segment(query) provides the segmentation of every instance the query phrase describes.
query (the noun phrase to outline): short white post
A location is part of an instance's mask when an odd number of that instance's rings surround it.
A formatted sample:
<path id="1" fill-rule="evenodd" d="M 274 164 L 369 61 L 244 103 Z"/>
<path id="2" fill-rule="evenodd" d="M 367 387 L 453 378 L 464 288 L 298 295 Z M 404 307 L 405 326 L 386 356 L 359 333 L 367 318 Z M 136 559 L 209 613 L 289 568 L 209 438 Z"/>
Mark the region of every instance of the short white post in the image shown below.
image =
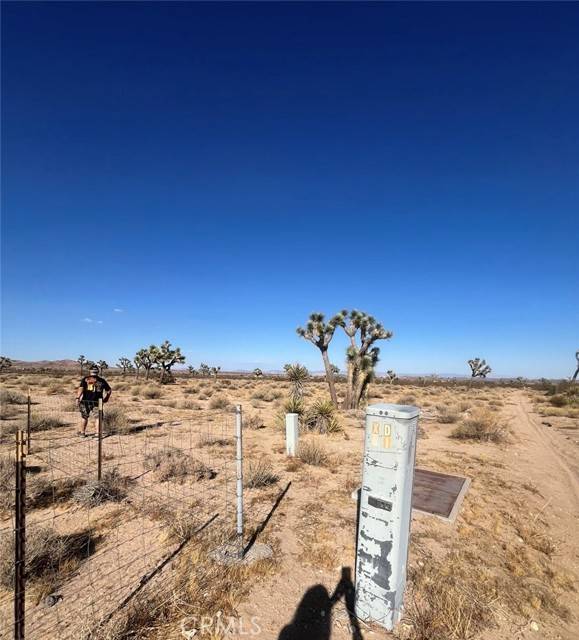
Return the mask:
<path id="1" fill-rule="evenodd" d="M 236 480 L 237 508 L 237 527 L 236 527 L 238 546 L 238 557 L 242 560 L 244 555 L 243 536 L 243 458 L 242 435 L 242 410 L 241 405 L 236 405 Z"/>
<path id="2" fill-rule="evenodd" d="M 298 443 L 299 431 L 299 415 L 295 413 L 288 413 L 286 416 L 286 454 L 292 457 L 296 455 Z"/>

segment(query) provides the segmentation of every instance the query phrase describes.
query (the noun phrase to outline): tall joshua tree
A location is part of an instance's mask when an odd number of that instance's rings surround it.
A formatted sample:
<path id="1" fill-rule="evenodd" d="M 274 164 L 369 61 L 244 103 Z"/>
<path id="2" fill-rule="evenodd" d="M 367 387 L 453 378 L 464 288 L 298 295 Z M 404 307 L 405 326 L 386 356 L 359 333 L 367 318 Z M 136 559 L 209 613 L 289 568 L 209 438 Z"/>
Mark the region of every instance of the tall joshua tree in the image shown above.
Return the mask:
<path id="1" fill-rule="evenodd" d="M 126 357 L 120 357 L 118 360 L 118 364 L 117 366 L 122 369 L 122 375 L 124 376 L 128 370 L 132 369 L 133 367 L 132 363 L 130 359 Z"/>
<path id="2" fill-rule="evenodd" d="M 577 362 L 577 366 L 575 371 L 574 374 L 571 379 L 573 382 L 576 381 L 577 378 L 579 374 L 579 350 L 578 350 L 575 355 Z"/>
<path id="3" fill-rule="evenodd" d="M 107 362 L 103 360 L 99 360 L 97 363 L 97 365 L 101 374 L 107 369 L 109 368 L 109 366 Z"/>
<path id="4" fill-rule="evenodd" d="M 320 350 L 324 365 L 327 380 L 332 401 L 337 408 L 338 402 L 333 373 L 328 353 L 328 348 L 337 327 L 344 325 L 346 311 L 342 311 L 334 316 L 326 323 L 324 314 L 317 312 L 310 315 L 305 327 L 299 327 L 295 330 L 299 336 L 309 341 Z"/>
<path id="5" fill-rule="evenodd" d="M 467 361 L 469 366 L 471 370 L 471 378 L 479 377 L 484 378 L 492 371 L 491 367 L 487 364 L 485 360 L 478 358 L 471 359 Z"/>
<path id="6" fill-rule="evenodd" d="M 385 378 L 388 383 L 393 384 L 395 380 L 399 379 L 398 378 L 397 374 L 392 370 L 388 370 L 385 375 Z"/>
<path id="7" fill-rule="evenodd" d="M 161 382 L 165 381 L 166 376 L 170 380 L 172 376 L 171 371 L 172 367 L 176 364 L 185 362 L 185 356 L 181 354 L 180 348 L 178 347 L 173 348 L 171 344 L 167 339 L 156 349 L 156 352 L 154 362 L 158 365 L 161 371 Z"/>
<path id="8" fill-rule="evenodd" d="M 84 355 L 80 355 L 77 359 L 77 361 L 80 366 L 80 372 L 81 376 L 83 375 L 84 371 L 84 366 L 87 362 L 87 360 L 85 356 Z"/>
<path id="9" fill-rule="evenodd" d="M 9 369 L 12 365 L 13 364 L 11 359 L 7 357 L 1 355 L 0 360 L 0 371 L 4 371 Z"/>
<path id="10" fill-rule="evenodd" d="M 352 310 L 348 315 L 348 320 L 341 325 L 349 339 L 350 343 L 346 353 L 347 357 L 347 390 L 344 405 L 344 409 L 358 409 L 361 400 L 365 395 L 369 384 L 375 376 L 375 366 L 378 362 L 380 349 L 373 345 L 379 340 L 386 340 L 391 338 L 393 334 L 390 330 L 385 329 L 382 324 L 378 323 L 374 317 L 357 310 Z"/>
<path id="11" fill-rule="evenodd" d="M 149 347 L 140 349 L 136 354 L 134 360 L 137 371 L 137 376 L 140 368 L 145 369 L 145 379 L 148 380 L 151 370 L 156 363 L 156 360 L 158 348 L 154 345 L 150 345 Z"/>

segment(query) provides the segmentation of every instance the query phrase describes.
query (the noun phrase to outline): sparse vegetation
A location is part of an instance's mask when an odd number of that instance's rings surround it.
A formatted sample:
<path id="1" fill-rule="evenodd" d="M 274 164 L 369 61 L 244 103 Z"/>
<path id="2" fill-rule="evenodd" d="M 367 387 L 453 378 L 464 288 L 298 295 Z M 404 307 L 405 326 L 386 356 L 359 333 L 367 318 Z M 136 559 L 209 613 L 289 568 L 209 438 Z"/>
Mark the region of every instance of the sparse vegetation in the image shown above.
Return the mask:
<path id="1" fill-rule="evenodd" d="M 197 480 L 210 479 L 217 475 L 207 465 L 186 454 L 181 450 L 173 447 L 168 447 L 150 454 L 145 457 L 144 464 L 146 470 L 153 471 L 161 482 L 169 480 L 178 482 L 182 482 L 188 477 L 192 477 Z"/>
<path id="2" fill-rule="evenodd" d="M 106 502 L 119 502 L 127 496 L 127 490 L 131 483 L 130 478 L 121 475 L 117 467 L 108 471 L 102 475 L 101 481 L 95 480 L 90 480 L 75 489 L 73 493 L 73 500 L 86 507 L 94 507 Z"/>
<path id="3" fill-rule="evenodd" d="M 329 400 L 316 400 L 306 412 L 302 423 L 305 429 L 309 431 L 316 431 L 322 434 L 340 432 L 342 428 L 336 416 L 336 411 L 333 403 Z"/>
<path id="4" fill-rule="evenodd" d="M 244 485 L 249 488 L 258 488 L 268 486 L 275 483 L 279 480 L 279 476 L 274 471 L 270 462 L 266 460 L 258 460 L 256 461 L 250 461 L 244 474 Z"/>
<path id="5" fill-rule="evenodd" d="M 470 416 L 464 418 L 458 426 L 452 431 L 452 437 L 459 439 L 466 439 L 482 441 L 489 441 L 497 443 L 502 442 L 506 439 L 508 431 L 507 427 L 501 419 L 496 413 L 480 408 L 473 411 Z"/>
<path id="6" fill-rule="evenodd" d="M 325 466 L 329 460 L 328 454 L 323 445 L 317 439 L 307 439 L 299 442 L 297 452 L 297 457 L 306 464 L 314 466 Z"/>

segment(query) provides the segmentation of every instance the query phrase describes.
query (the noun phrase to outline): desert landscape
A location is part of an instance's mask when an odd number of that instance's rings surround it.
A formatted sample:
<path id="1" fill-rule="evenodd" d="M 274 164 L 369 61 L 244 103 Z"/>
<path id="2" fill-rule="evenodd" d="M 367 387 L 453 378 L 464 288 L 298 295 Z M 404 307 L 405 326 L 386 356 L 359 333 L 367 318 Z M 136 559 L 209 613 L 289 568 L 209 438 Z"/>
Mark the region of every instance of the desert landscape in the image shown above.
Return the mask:
<path id="1" fill-rule="evenodd" d="M 39 566 L 27 592 L 27 637 L 175 638 L 204 633 L 202 619 L 247 621 L 245 630 L 225 622 L 214 637 L 242 637 L 250 632 L 253 619 L 263 638 L 369 638 L 390 635 L 372 625 L 352 622 L 345 594 L 332 598 L 340 584 L 343 568 L 355 569 L 356 504 L 351 494 L 361 483 L 364 410 L 333 410 L 324 378 L 308 376 L 303 381 L 302 434 L 297 458 L 289 458 L 285 451 L 284 416 L 296 385 L 285 376 L 197 376 L 179 372 L 171 385 L 115 372 L 108 376 L 114 395 L 104 412 L 103 473 L 119 496 L 101 501 L 78 493 L 95 474 L 96 440 L 76 436 L 78 417 L 73 401 L 78 376 L 65 371 L 37 374 L 12 372 L 3 375 L 2 452 L 3 560 L 2 568 L 3 638 L 10 637 L 11 596 L 7 533 L 10 523 L 13 438 L 30 388 L 34 418 L 31 442 L 27 528 L 31 548 L 35 534 L 46 536 L 46 526 L 56 535 L 81 540 L 82 552 Z M 421 640 L 440 638 L 575 638 L 578 630 L 579 413 L 576 387 L 569 384 L 421 379 L 376 382 L 370 386 L 368 401 L 415 405 L 420 408 L 417 467 L 465 476 L 472 481 L 454 523 L 414 511 L 405 616 L 393 637 Z M 271 547 L 272 556 L 246 564 L 222 564 L 213 552 L 230 539 L 235 525 L 234 421 L 236 404 L 243 407 L 246 543 L 252 538 Z M 94 624 L 113 611 L 152 569 L 177 549 L 168 563 L 105 624 L 95 631 Z M 192 535 L 216 512 L 219 521 Z M 178 450 L 181 457 L 167 465 L 163 457 Z M 338 379 L 337 392 L 343 397 L 346 384 Z"/>

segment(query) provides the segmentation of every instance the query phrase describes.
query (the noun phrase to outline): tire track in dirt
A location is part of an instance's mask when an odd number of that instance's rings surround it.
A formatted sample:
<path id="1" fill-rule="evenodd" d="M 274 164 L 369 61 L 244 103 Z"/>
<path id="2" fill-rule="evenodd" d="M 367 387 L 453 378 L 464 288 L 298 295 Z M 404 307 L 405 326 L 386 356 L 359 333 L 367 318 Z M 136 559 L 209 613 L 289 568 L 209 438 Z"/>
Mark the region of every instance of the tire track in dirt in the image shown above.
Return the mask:
<path id="1" fill-rule="evenodd" d="M 529 399 L 520 393 L 516 399 L 515 412 L 519 425 L 526 428 L 526 433 L 532 446 L 533 464 L 532 476 L 539 474 L 545 478 L 544 485 L 556 489 L 556 483 L 565 485 L 560 489 L 567 489 L 557 493 L 556 499 L 565 501 L 576 517 L 579 513 L 579 468 L 574 466 L 562 448 L 562 443 L 558 442 L 555 435 L 548 432 L 532 418 Z M 553 473 L 557 469 L 560 473 Z"/>

